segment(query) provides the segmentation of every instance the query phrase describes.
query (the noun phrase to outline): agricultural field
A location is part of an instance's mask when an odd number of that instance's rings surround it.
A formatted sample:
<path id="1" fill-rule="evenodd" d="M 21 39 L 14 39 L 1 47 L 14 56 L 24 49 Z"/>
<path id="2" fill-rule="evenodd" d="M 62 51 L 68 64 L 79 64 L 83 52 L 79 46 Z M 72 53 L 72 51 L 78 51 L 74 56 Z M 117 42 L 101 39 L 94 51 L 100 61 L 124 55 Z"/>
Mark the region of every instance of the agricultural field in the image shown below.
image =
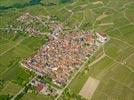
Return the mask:
<path id="1" fill-rule="evenodd" d="M 67 87 L 58 99 L 59 100 L 85 100 L 85 98 L 79 95 L 80 92 L 89 78 L 90 77 L 99 80 L 99 84 L 91 98 L 89 94 L 90 100 L 133 100 L 134 98 L 134 60 L 133 62 L 134 56 L 134 1 L 132 0 L 70 0 L 0 0 L 0 96 L 0 100 L 5 100 L 5 98 L 8 100 L 17 94 L 35 75 L 35 73 L 29 71 L 21 66 L 20 62 L 24 59 L 30 56 L 36 52 L 43 44 L 47 43 L 47 36 L 31 37 L 24 33 L 8 33 L 1 31 L 1 30 L 9 25 L 14 22 L 14 20 L 23 14 L 28 12 L 29 13 L 36 16 L 55 16 L 56 19 L 61 22 L 70 29 L 71 32 L 73 30 L 77 31 L 81 30 L 95 32 L 99 32 L 106 33 L 110 39 L 106 44 L 99 48 L 84 66 L 83 68 L 72 81 Z M 30 93 L 26 93 L 20 100 L 51 100 L 54 98 L 40 94 Z"/>

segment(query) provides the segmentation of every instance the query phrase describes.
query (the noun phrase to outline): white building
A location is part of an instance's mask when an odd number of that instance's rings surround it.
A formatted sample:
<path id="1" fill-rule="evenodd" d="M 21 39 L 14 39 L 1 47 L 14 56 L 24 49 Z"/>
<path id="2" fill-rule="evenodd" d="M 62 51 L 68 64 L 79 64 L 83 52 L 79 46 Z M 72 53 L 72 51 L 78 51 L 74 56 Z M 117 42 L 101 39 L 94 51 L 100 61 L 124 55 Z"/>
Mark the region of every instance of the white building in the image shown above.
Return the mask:
<path id="1" fill-rule="evenodd" d="M 96 35 L 99 41 L 103 43 L 106 42 L 107 38 L 106 35 L 101 35 L 100 33 L 96 33 Z"/>

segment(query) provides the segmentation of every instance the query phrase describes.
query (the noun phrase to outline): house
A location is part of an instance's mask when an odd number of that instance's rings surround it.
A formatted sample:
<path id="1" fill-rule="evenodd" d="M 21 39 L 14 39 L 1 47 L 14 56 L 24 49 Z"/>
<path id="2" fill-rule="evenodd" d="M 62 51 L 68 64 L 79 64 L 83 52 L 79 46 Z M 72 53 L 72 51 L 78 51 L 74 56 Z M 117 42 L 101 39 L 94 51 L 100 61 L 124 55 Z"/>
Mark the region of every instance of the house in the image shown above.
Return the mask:
<path id="1" fill-rule="evenodd" d="M 56 37 L 58 38 L 50 39 L 49 39 L 48 43 L 44 45 L 40 48 L 36 54 L 26 60 L 26 62 L 24 62 L 26 66 L 34 71 L 34 72 L 49 76 L 52 80 L 52 81 L 62 85 L 66 84 L 72 72 L 79 69 L 85 59 L 89 53 L 93 52 L 92 50 L 92 46 L 94 43 L 94 38 L 92 33 L 88 32 L 74 32 L 76 33 L 64 34 L 58 34 L 60 35 Z M 88 45 L 85 45 L 86 44 Z"/>
<path id="2" fill-rule="evenodd" d="M 96 33 L 96 35 L 99 41 L 103 43 L 106 42 L 107 38 L 105 34 Z"/>
<path id="3" fill-rule="evenodd" d="M 44 88 L 44 85 L 42 83 L 38 83 L 40 84 L 37 84 L 36 89 L 38 93 Z"/>
<path id="4" fill-rule="evenodd" d="M 58 33 L 62 32 L 63 28 L 63 24 L 60 23 L 56 24 L 58 23 L 54 23 L 49 25 L 50 30 L 54 31 L 53 32 L 53 34 L 57 35 Z"/>

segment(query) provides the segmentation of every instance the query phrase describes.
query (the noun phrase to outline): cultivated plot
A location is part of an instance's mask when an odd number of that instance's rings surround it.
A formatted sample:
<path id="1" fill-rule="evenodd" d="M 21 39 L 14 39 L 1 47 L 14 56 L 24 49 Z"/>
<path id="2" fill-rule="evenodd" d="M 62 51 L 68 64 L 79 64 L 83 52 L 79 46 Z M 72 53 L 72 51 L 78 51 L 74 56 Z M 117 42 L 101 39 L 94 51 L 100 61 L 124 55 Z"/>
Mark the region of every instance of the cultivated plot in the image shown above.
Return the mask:
<path id="1" fill-rule="evenodd" d="M 80 95 L 88 99 L 92 99 L 91 98 L 94 93 L 96 89 L 99 84 L 99 80 L 95 79 L 91 77 L 88 78 L 88 79 L 81 90 L 79 94 Z"/>

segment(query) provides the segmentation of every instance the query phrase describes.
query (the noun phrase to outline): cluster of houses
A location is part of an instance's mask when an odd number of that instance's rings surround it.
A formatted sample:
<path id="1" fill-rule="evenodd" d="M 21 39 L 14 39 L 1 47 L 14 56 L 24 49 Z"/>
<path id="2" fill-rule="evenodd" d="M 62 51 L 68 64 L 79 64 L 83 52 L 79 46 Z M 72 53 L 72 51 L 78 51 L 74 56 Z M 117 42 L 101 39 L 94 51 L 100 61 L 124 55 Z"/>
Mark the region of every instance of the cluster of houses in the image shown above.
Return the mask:
<path id="1" fill-rule="evenodd" d="M 8 27 L 4 29 L 4 31 L 9 32 L 15 33 L 19 33 L 21 32 L 29 35 L 30 36 L 35 36 L 42 35 L 53 32 L 54 33 L 56 34 L 62 31 L 63 30 L 63 26 L 60 22 L 53 20 L 52 19 L 50 16 L 34 16 L 28 13 L 26 13 L 22 15 L 15 20 L 12 24 L 7 26 Z"/>
<path id="2" fill-rule="evenodd" d="M 94 35 L 95 34 L 93 34 L 89 32 L 74 32 L 72 33 L 64 34 L 60 34 L 55 36 L 51 36 L 47 44 L 43 45 L 38 51 L 38 52 L 31 57 L 27 59 L 24 61 L 25 67 L 31 70 L 36 72 L 38 74 L 43 76 L 47 76 L 51 78 L 52 78 L 53 82 L 58 85 L 65 85 L 71 76 L 76 70 L 80 68 L 84 61 L 85 61 L 86 57 L 90 56 L 95 50 L 94 48 L 96 45 L 95 46 L 95 41 L 99 40 L 100 42 L 104 42 L 106 41 L 106 37 L 101 35 L 98 33 L 96 34 L 97 38 L 96 40 Z"/>
<path id="3" fill-rule="evenodd" d="M 34 88 L 35 86 L 35 90 L 38 92 L 36 93 L 40 93 L 46 95 L 50 95 L 54 97 L 57 96 L 58 92 L 54 87 L 50 86 L 46 83 L 43 82 L 45 81 L 42 81 L 36 78 L 33 78 L 30 83 Z"/>
<path id="4" fill-rule="evenodd" d="M 30 57 L 26 59 L 22 62 L 22 65 L 32 71 L 39 75 L 51 78 L 53 83 L 57 85 L 62 86 L 66 85 L 73 73 L 78 70 L 86 59 L 103 43 L 107 42 L 107 36 L 104 34 L 99 33 L 83 32 L 72 32 L 64 34 L 65 32 L 64 33 L 65 28 L 63 24 L 57 21 L 55 21 L 51 20 L 51 17 L 47 16 L 33 16 L 28 13 L 26 13 L 18 18 L 17 19 L 17 23 L 19 23 L 19 26 L 18 24 L 9 26 L 8 30 L 15 31 L 15 33 L 20 32 L 28 33 L 31 36 L 36 36 L 44 34 L 44 32 L 41 32 L 42 28 L 48 28 L 50 34 L 46 34 L 49 35 L 49 41 L 45 44 L 34 54 Z M 50 95 L 54 96 L 58 94 L 57 93 L 55 89 L 50 87 L 42 82 L 36 79 L 31 80 L 31 85 L 36 87 L 37 92 L 38 92 L 42 93 L 46 95 Z"/>

